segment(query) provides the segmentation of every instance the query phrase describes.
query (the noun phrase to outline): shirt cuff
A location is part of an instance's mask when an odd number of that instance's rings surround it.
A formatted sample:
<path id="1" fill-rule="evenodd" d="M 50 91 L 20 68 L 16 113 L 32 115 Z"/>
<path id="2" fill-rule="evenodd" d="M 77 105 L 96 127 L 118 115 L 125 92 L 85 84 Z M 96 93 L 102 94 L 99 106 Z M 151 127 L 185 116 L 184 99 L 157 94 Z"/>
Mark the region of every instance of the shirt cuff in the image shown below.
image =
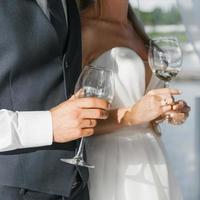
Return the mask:
<path id="1" fill-rule="evenodd" d="M 27 111 L 23 112 L 18 112 L 18 132 L 20 133 L 19 138 L 21 144 L 23 148 L 30 147 L 34 147 L 51 145 L 53 141 L 52 119 L 51 115 L 52 114 L 48 111 Z"/>

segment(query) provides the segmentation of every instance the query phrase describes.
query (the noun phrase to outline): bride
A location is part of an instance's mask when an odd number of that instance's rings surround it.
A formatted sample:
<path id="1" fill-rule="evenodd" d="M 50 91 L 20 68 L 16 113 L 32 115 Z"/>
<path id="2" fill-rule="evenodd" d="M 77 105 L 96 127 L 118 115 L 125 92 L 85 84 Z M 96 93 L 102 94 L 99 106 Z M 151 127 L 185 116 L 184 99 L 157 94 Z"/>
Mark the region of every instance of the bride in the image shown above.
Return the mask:
<path id="1" fill-rule="evenodd" d="M 152 126 L 152 122 L 159 118 L 163 118 L 168 114 L 170 117 L 169 121 L 174 124 L 182 123 L 187 117 L 190 109 L 184 101 L 180 101 L 174 102 L 173 95 L 179 95 L 181 91 L 174 89 L 169 89 L 163 88 L 163 83 L 154 77 L 152 74 L 147 61 L 147 55 L 148 49 L 147 45 L 149 40 L 136 18 L 131 8 L 128 4 L 128 0 L 83 0 L 83 8 L 81 12 L 82 22 L 83 52 L 83 65 L 90 64 L 96 66 L 106 67 L 115 71 L 115 95 L 110 112 L 109 119 L 98 123 L 96 133 L 100 135 L 92 137 L 88 140 L 87 149 L 87 156 L 90 163 L 94 164 L 97 168 L 90 170 L 90 194 L 91 200 L 178 200 L 182 199 L 181 194 L 174 178 L 170 170 L 163 146 L 159 136 Z"/>

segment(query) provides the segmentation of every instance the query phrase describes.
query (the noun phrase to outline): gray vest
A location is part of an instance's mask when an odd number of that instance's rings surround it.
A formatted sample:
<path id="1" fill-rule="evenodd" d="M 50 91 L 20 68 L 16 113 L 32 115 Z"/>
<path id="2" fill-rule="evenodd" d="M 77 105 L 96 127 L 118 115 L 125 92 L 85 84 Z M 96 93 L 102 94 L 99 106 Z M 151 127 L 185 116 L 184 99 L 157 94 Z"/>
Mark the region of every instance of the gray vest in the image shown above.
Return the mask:
<path id="1" fill-rule="evenodd" d="M 55 106 L 70 96 L 73 92 L 74 86 L 81 69 L 81 44 L 79 15 L 74 0 L 67 0 L 69 28 L 67 38 L 66 48 L 63 55 L 59 47 L 58 38 L 56 31 L 41 9 L 34 0 L 4 0 L 0 2 L 0 109 L 7 109 L 15 111 L 22 111 L 47 110 Z M 59 158 L 71 158 L 74 154 L 77 147 L 77 141 L 61 144 L 56 144 L 39 148 L 24 149 L 2 153 L 0 155 L 0 184 L 25 188 L 37 191 L 66 196 L 70 194 L 72 184 L 76 176 L 78 172 L 83 180 L 83 184 L 87 184 L 88 172 L 85 168 L 78 168 L 61 162 Z"/>

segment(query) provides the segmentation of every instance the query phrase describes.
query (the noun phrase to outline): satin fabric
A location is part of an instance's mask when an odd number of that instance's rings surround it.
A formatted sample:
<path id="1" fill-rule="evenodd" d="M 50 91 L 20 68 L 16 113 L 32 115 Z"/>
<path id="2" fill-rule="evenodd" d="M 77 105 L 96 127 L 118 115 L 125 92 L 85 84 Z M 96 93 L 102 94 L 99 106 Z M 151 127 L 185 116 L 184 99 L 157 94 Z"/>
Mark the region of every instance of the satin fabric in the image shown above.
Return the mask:
<path id="1" fill-rule="evenodd" d="M 160 139 L 149 126 L 148 124 L 124 128 L 116 131 L 110 134 L 107 134 L 90 138 L 87 142 L 87 153 L 89 162 L 97 167 L 90 170 L 90 192 L 91 200 L 131 200 L 135 199 L 140 200 L 181 200 L 182 198 L 178 187 L 170 169 L 165 153 L 163 145 Z M 145 86 L 145 70 L 144 65 L 140 57 L 132 50 L 128 48 L 116 47 L 104 53 L 95 60 L 91 65 L 109 68 L 115 72 L 115 96 L 112 105 L 113 108 L 130 106 L 137 102 L 145 93 L 154 88 L 163 87 L 163 83 L 153 76 L 147 88 Z"/>

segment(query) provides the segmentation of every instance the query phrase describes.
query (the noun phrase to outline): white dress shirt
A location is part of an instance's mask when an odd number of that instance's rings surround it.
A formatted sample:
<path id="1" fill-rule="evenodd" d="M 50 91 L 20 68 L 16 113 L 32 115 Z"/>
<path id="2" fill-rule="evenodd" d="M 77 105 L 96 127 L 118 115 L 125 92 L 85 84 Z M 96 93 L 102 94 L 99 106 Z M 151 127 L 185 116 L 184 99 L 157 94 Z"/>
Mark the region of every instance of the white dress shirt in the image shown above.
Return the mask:
<path id="1" fill-rule="evenodd" d="M 50 111 L 37 111 L 15 112 L 3 109 L 4 110 L 0 110 L 0 151 L 7 151 L 22 148 L 34 147 L 50 145 L 52 144 L 53 140 L 52 119 Z M 45 14 L 49 17 L 47 6 L 47 0 L 37 0 L 38 5 L 39 5 Z M 66 17 L 67 15 L 66 10 L 67 12 L 66 6 L 64 2 L 66 0 L 62 0 L 63 5 Z"/>

